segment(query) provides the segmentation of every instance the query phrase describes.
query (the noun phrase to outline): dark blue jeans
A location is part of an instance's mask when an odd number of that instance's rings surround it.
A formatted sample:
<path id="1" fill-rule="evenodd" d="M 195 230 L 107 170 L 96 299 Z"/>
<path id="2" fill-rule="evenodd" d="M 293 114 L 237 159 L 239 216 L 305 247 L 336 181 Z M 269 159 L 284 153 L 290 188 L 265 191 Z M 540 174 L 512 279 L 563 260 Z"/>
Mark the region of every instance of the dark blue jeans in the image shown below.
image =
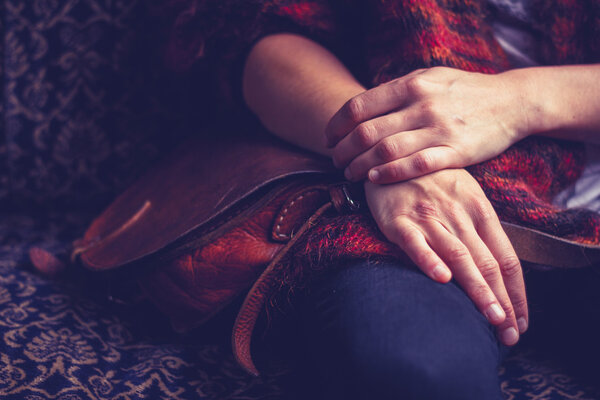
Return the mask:
<path id="1" fill-rule="evenodd" d="M 398 263 L 358 261 L 328 274 L 315 282 L 305 294 L 294 300 L 298 312 L 308 355 L 312 365 L 318 369 L 324 386 L 321 392 L 325 399 L 347 399 L 490 400 L 502 399 L 498 375 L 498 367 L 508 349 L 496 340 L 494 329 L 475 307 L 465 293 L 454 283 L 438 284 L 413 267 L 407 267 Z"/>

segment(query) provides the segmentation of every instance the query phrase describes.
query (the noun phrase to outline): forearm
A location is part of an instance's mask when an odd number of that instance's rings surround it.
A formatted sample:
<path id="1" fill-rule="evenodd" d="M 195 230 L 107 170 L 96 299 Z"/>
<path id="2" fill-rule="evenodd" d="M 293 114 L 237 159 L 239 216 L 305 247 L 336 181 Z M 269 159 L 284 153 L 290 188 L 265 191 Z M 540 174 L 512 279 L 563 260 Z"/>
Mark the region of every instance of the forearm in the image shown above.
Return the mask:
<path id="1" fill-rule="evenodd" d="M 324 133 L 328 122 L 335 113 L 345 102 L 365 89 L 333 54 L 315 42 L 297 35 L 287 34 L 276 34 L 264 38 L 257 43 L 251 51 L 245 65 L 243 79 L 243 91 L 245 100 L 250 109 L 256 114 L 268 130 L 287 141 L 323 155 L 331 155 L 331 149 L 326 149 Z"/>
<path id="2" fill-rule="evenodd" d="M 531 134 L 536 134 L 567 139 L 600 143 L 600 64 L 598 65 L 583 65 L 527 68 L 509 71 L 504 74 L 512 81 L 520 95 L 521 108 L 524 112 L 521 135 L 524 137 Z"/>

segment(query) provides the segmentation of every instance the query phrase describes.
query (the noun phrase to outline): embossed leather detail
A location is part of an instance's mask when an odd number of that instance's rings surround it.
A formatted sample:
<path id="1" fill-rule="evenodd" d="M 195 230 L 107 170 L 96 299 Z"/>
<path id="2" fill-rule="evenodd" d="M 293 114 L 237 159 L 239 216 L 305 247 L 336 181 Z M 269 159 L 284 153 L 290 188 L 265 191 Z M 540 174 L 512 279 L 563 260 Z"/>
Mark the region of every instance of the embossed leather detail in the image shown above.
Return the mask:
<path id="1" fill-rule="evenodd" d="M 298 193 L 296 193 L 284 203 L 280 211 L 275 217 L 271 236 L 273 240 L 285 243 L 290 240 L 293 235 L 308 219 L 317 209 L 330 200 L 328 186 L 325 185 L 312 188 L 304 189 Z"/>
<path id="2" fill-rule="evenodd" d="M 310 194 L 326 193 L 324 185 L 310 186 L 305 182 L 290 185 L 266 204 L 248 215 L 236 216 L 230 223 L 229 229 L 204 245 L 186 250 L 175 259 L 160 261 L 149 273 L 140 275 L 139 279 L 140 285 L 160 310 L 170 316 L 174 329 L 181 331 L 187 331 L 204 322 L 230 302 L 238 295 L 249 288 L 284 246 L 281 242 L 271 240 L 273 222 L 290 199 L 307 192 L 314 202 L 318 199 L 321 205 L 327 203 L 327 197 L 322 195 L 315 197 Z"/>

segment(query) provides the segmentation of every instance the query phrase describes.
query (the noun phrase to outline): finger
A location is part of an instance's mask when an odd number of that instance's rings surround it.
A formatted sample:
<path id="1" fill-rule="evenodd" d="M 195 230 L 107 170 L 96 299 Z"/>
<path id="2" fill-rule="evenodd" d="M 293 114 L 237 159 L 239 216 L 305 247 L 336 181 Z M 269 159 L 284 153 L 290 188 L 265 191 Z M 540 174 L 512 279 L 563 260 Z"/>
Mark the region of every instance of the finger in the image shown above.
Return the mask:
<path id="1" fill-rule="evenodd" d="M 519 334 L 513 305 L 507 291 L 508 287 L 502 276 L 499 263 L 475 229 L 473 225 L 464 227 L 457 232 L 458 237 L 468 248 L 479 271 L 495 295 L 506 316 L 505 320 L 499 324 L 490 323 L 497 325 L 498 335 L 502 343 L 508 346 L 516 344 L 519 339 Z"/>
<path id="2" fill-rule="evenodd" d="M 363 168 L 370 166 L 374 167 L 368 171 L 368 179 L 375 183 L 382 184 L 404 181 L 434 172 L 443 169 L 454 168 L 458 167 L 456 153 L 450 148 L 446 146 L 440 146 L 426 147 L 436 142 L 432 141 L 423 140 L 423 142 L 413 147 L 418 149 L 404 157 L 397 157 L 391 161 L 377 165 L 378 160 L 356 167 L 356 172 L 351 171 L 352 175 L 362 172 Z M 377 153 L 380 155 L 389 150 L 381 150 Z"/>
<path id="3" fill-rule="evenodd" d="M 370 169 L 402 159 L 409 157 L 412 154 L 419 151 L 423 151 L 428 148 L 437 144 L 437 137 L 428 130 L 424 129 L 418 129 L 416 130 L 401 132 L 385 137 L 372 147 L 352 160 L 345 170 L 346 177 L 350 180 L 358 180 L 366 178 Z M 392 181 L 397 182 L 398 180 Z"/>
<path id="4" fill-rule="evenodd" d="M 485 217 L 481 217 L 476 226 L 480 236 L 487 245 L 494 257 L 498 261 L 503 280 L 515 312 L 518 329 L 521 334 L 527 330 L 529 325 L 529 318 L 526 291 L 521 264 L 511 243 L 502 228 L 496 215 L 493 211 L 491 216 L 481 213 Z"/>
<path id="5" fill-rule="evenodd" d="M 359 155 L 367 151 L 383 139 L 402 132 L 411 131 L 422 125 L 421 113 L 414 106 L 409 108 L 390 113 L 361 123 L 358 125 L 336 145 L 333 154 L 334 165 L 339 168 L 345 167 L 354 159 Z"/>
<path id="6" fill-rule="evenodd" d="M 325 133 L 327 143 L 327 147 L 331 148 L 337 144 L 340 140 L 352 131 L 355 127 L 361 123 L 400 108 L 406 104 L 407 101 L 406 76 L 386 83 L 366 91 L 350 99 L 336 112 L 327 125 Z"/>
<path id="7" fill-rule="evenodd" d="M 478 269 L 467 247 L 462 242 L 439 223 L 430 223 L 428 228 L 425 232 L 427 240 L 431 247 L 441 258 L 450 269 L 456 281 L 463 289 L 483 315 L 494 325 L 500 324 L 505 321 L 506 316 L 494 293 Z"/>
<path id="8" fill-rule="evenodd" d="M 407 255 L 417 266 L 423 272 L 432 279 L 441 283 L 446 283 L 451 280 L 452 275 L 450 271 L 440 258 L 429 246 L 422 232 L 413 224 L 407 219 L 397 219 L 395 227 L 389 236 Z"/>

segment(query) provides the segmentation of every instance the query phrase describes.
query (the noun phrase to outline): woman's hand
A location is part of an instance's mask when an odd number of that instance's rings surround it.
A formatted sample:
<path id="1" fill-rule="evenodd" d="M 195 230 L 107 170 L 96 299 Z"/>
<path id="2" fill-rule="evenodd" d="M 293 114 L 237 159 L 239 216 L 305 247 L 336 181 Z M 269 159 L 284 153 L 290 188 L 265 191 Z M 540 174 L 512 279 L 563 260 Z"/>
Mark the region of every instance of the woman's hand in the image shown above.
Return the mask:
<path id="1" fill-rule="evenodd" d="M 334 148 L 333 159 L 336 166 L 345 169 L 346 178 L 358 181 L 367 177 L 375 183 L 389 183 L 403 181 L 442 169 L 463 167 L 487 160 L 501 153 L 516 141 L 520 140 L 527 130 L 527 116 L 520 103 L 520 88 L 510 74 L 487 75 L 443 67 L 418 70 L 406 76 L 386 83 L 357 95 L 348 101 L 331 119 L 326 129 L 327 145 Z"/>
<path id="2" fill-rule="evenodd" d="M 507 345 L 514 345 L 528 326 L 528 311 L 521 265 L 492 207 L 477 182 L 465 170 L 449 169 L 392 185 L 379 185 L 366 181 L 365 186 L 368 205 L 380 229 L 388 239 L 399 246 L 425 274 L 437 281 L 445 283 L 453 277 L 492 325 L 496 325 L 502 342 Z"/>

